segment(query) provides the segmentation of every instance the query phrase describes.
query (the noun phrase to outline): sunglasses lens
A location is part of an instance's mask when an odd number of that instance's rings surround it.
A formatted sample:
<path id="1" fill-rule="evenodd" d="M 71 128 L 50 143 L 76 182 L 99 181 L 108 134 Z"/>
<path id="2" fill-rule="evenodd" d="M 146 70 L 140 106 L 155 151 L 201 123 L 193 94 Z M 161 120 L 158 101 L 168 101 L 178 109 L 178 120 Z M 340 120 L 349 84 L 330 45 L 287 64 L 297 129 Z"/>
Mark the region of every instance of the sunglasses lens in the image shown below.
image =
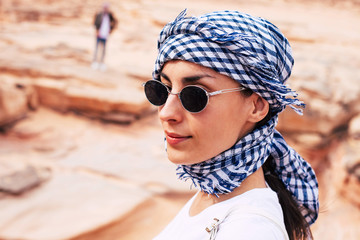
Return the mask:
<path id="1" fill-rule="evenodd" d="M 156 106 L 162 106 L 166 101 L 168 97 L 168 92 L 166 86 L 165 86 L 159 82 L 154 80 L 149 80 L 151 81 L 146 82 L 144 90 L 145 92 L 145 94 L 149 102 Z"/>
<path id="2" fill-rule="evenodd" d="M 206 93 L 202 88 L 194 86 L 188 86 L 183 89 L 180 94 L 180 98 L 183 106 L 187 110 L 194 113 L 202 111 L 206 106 L 208 101 L 208 97 Z"/>

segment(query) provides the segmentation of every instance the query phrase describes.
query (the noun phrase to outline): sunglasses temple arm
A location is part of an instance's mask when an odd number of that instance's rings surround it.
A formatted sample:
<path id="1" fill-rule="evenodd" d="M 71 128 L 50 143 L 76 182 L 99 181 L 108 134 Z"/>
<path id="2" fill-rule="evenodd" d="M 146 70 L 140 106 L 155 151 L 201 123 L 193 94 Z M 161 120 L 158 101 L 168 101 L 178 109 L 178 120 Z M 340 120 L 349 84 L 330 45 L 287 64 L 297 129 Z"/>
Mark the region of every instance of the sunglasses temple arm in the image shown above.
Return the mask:
<path id="1" fill-rule="evenodd" d="M 247 88 L 241 87 L 240 88 L 226 89 L 221 90 L 209 93 L 208 92 L 209 96 L 212 96 L 220 94 L 233 92 L 242 91 L 246 89 Z"/>

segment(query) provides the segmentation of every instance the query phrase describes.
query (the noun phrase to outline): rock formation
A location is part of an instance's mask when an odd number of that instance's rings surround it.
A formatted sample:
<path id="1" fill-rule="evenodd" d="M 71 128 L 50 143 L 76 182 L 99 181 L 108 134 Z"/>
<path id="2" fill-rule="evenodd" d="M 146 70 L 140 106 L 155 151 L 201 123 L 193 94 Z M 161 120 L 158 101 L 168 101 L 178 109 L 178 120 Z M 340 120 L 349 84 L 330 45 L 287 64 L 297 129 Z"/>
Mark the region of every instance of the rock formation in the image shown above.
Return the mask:
<path id="1" fill-rule="evenodd" d="M 173 19 L 185 8 L 194 15 L 220 9 L 235 9 L 267 18 L 281 29 L 290 40 L 295 58 L 295 65 L 289 82 L 306 104 L 303 117 L 288 109 L 280 115 L 278 129 L 313 166 L 319 179 L 321 204 L 319 220 L 312 227 L 315 239 L 360 239 L 360 207 L 360 83 L 359 31 L 355 31 L 360 24 L 359 1 L 310 1 L 284 0 L 242 2 L 233 0 L 217 1 L 167 1 L 161 0 L 111 1 L 111 8 L 119 20 L 119 25 L 109 39 L 106 59 L 107 71 L 90 69 L 94 43 L 93 16 L 100 6 L 100 1 L 90 0 L 73 2 L 44 0 L 0 1 L 0 226 L 0 239 L 47 240 L 67 239 L 76 240 L 92 239 L 113 240 L 152 239 L 176 213 L 193 192 L 188 192 L 189 184 L 178 181 L 175 175 L 175 167 L 167 161 L 163 146 L 163 135 L 155 114 L 156 109 L 148 104 L 142 92 L 141 83 L 150 78 L 156 52 L 157 35 L 164 24 Z"/>

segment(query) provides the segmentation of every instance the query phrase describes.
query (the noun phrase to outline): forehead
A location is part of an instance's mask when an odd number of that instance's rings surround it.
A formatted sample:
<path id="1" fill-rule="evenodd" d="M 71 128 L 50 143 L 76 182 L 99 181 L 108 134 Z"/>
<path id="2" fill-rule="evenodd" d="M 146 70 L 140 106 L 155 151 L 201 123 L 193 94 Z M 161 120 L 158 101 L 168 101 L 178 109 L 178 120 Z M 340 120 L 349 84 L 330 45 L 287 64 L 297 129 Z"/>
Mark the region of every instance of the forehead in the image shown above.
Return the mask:
<path id="1" fill-rule="evenodd" d="M 205 84 L 215 89 L 225 87 L 239 87 L 239 83 L 231 78 L 225 75 L 221 74 L 210 68 L 205 67 L 194 63 L 182 60 L 171 60 L 164 64 L 164 66 L 160 74 L 162 80 L 169 81 L 173 83 L 178 82 L 184 84 L 195 84 L 193 83 Z"/>

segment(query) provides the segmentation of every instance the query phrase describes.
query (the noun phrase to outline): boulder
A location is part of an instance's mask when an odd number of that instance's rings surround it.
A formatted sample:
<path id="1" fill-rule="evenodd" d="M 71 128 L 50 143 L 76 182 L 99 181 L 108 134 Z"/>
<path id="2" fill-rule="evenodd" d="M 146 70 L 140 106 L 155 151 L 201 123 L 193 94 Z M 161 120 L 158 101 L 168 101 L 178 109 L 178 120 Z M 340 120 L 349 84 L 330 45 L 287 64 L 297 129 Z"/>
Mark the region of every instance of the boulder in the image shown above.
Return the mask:
<path id="1" fill-rule="evenodd" d="M 25 117 L 28 111 L 28 99 L 27 94 L 25 90 L 26 86 L 13 82 L 2 81 L 0 78 L 0 127 L 10 124 L 16 121 Z"/>
<path id="2" fill-rule="evenodd" d="M 44 180 L 40 176 L 36 169 L 32 166 L 20 161 L 6 161 L 6 159 L 2 159 L 0 162 L 0 191 L 10 194 L 17 195 L 21 194 L 33 188 L 38 186 Z"/>

